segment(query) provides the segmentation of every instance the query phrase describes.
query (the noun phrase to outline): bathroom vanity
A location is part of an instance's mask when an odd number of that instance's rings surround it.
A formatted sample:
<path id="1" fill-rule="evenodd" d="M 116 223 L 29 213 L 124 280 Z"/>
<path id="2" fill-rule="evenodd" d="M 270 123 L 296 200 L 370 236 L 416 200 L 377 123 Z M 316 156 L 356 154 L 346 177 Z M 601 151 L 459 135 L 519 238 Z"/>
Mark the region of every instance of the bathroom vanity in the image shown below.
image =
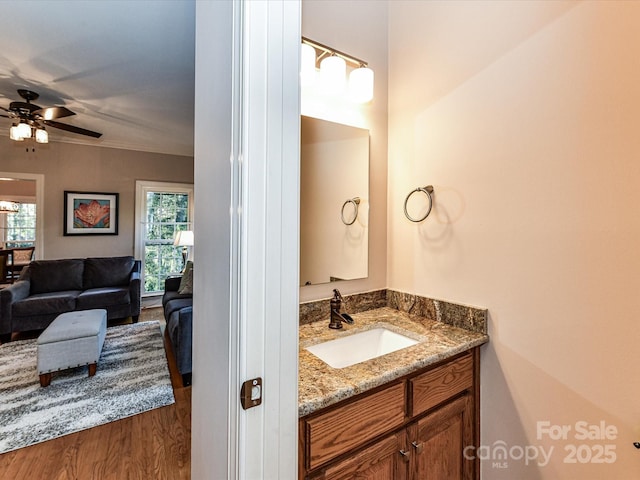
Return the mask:
<path id="1" fill-rule="evenodd" d="M 479 445 L 479 368 L 480 346 L 489 340 L 486 333 L 470 331 L 387 307 L 370 310 L 353 315 L 354 325 L 347 325 L 339 331 L 329 330 L 326 322 L 317 321 L 300 327 L 299 392 L 299 479 L 347 479 L 351 478 L 413 480 L 432 478 L 440 480 L 478 478 L 479 472 L 473 449 L 468 449 L 465 456 L 465 447 Z M 416 340 L 416 344 L 372 359 L 341 368 L 333 368 L 305 349 L 310 346 L 377 328 L 385 328 Z"/>

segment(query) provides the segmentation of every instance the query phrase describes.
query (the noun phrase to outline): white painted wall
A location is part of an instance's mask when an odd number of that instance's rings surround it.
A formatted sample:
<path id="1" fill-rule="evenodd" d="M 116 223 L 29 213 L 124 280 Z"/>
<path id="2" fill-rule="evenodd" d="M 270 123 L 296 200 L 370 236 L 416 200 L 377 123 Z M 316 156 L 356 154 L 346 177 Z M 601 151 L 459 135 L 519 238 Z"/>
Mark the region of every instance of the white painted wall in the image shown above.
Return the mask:
<path id="1" fill-rule="evenodd" d="M 503 469 L 483 460 L 483 479 L 640 479 L 640 453 L 631 443 L 640 439 L 640 381 L 637 372 L 640 338 L 637 316 L 640 306 L 640 220 L 637 191 L 640 184 L 640 41 L 640 3 L 634 2 L 389 1 L 389 108 L 388 287 L 418 294 L 488 307 L 491 342 L 482 352 L 482 444 L 492 448 L 504 441 L 508 448 L 532 446 L 554 449 L 546 466 L 509 457 Z M 431 216 L 420 225 L 412 224 L 403 215 L 402 204 L 409 190 L 433 183 L 436 198 Z M 583 440 L 576 437 L 576 421 L 616 426 L 616 439 Z M 615 463 L 568 463 L 571 445 L 582 448 L 583 460 L 593 458 L 606 444 L 615 454 Z M 543 421 L 572 427 L 565 439 L 538 438 L 537 423 Z"/>

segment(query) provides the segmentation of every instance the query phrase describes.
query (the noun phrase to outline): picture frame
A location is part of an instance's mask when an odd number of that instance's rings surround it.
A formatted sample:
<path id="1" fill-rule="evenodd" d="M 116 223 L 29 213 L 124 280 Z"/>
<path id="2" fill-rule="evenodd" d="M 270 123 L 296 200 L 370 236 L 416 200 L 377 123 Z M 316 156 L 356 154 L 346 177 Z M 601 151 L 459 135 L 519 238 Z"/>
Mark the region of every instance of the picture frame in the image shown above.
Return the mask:
<path id="1" fill-rule="evenodd" d="M 118 235 L 119 193 L 64 191 L 64 221 L 63 232 L 64 236 L 81 235 Z"/>

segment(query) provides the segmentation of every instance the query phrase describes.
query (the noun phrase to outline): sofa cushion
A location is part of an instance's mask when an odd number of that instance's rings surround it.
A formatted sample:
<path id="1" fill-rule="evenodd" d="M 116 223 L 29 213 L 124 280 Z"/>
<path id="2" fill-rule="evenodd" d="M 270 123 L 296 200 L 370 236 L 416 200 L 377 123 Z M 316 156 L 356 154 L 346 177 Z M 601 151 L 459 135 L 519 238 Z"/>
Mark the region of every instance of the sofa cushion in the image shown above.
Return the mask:
<path id="1" fill-rule="evenodd" d="M 170 301 L 166 304 L 164 308 L 164 312 L 165 320 L 168 320 L 172 313 L 183 308 L 188 307 L 192 307 L 193 302 L 191 297 L 187 298 L 177 298 Z"/>
<path id="2" fill-rule="evenodd" d="M 44 260 L 31 262 L 29 266 L 30 294 L 35 294 L 73 290 L 83 290 L 83 281 L 84 261 L 81 259 L 62 259 L 60 260 Z"/>
<path id="3" fill-rule="evenodd" d="M 32 295 L 22 300 L 15 302 L 12 306 L 12 315 L 17 316 L 29 316 L 53 314 L 58 314 L 74 310 L 76 307 L 76 300 L 81 291 L 76 290 L 69 290 L 65 291 L 43 293 Z"/>
<path id="4" fill-rule="evenodd" d="M 192 372 L 192 307 L 186 307 L 179 310 L 174 311 L 167 320 L 166 328 L 173 347 L 173 350 L 177 364 L 178 370 L 182 375 Z"/>
<path id="5" fill-rule="evenodd" d="M 135 260 L 133 256 L 124 256 L 122 257 L 85 258 L 83 281 L 83 288 L 88 289 L 118 286 L 124 286 L 129 284 L 131 274 L 134 268 Z"/>
<path id="6" fill-rule="evenodd" d="M 192 298 L 192 294 L 181 294 L 176 291 L 166 291 L 163 296 L 162 302 L 163 304 L 163 308 L 169 302 L 175 299 L 190 299 Z"/>
<path id="7" fill-rule="evenodd" d="M 113 305 L 121 305 L 130 303 L 130 295 L 128 287 L 104 287 L 102 288 L 94 288 L 83 291 L 79 295 L 76 303 L 79 310 L 98 308 L 102 308 Z"/>

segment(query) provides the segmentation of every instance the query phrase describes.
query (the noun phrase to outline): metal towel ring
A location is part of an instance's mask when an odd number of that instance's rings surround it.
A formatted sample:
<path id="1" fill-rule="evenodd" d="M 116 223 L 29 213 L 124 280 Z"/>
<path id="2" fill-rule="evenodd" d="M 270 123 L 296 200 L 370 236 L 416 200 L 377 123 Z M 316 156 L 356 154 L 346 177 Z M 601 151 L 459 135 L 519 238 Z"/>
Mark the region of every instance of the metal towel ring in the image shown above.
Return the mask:
<path id="1" fill-rule="evenodd" d="M 360 197 L 354 197 L 354 198 L 346 200 L 343 205 L 341 211 L 341 218 L 343 223 L 348 226 L 354 224 L 358 216 L 358 213 L 360 201 Z M 345 207 L 349 204 L 353 204 L 355 213 L 353 219 L 349 222 L 345 220 L 344 211 Z"/>
<path id="2" fill-rule="evenodd" d="M 416 188 L 416 189 L 411 191 L 407 196 L 404 203 L 404 212 L 406 217 L 412 222 L 417 223 L 421 222 L 426 219 L 429 215 L 431 211 L 433 203 L 433 199 L 431 194 L 433 193 L 433 186 L 429 185 L 428 186 Z M 428 209 L 426 213 L 423 217 L 419 219 L 415 219 L 410 216 L 407 210 L 407 204 L 411 196 L 417 192 L 422 192 L 426 195 L 429 200 L 429 205 Z"/>

